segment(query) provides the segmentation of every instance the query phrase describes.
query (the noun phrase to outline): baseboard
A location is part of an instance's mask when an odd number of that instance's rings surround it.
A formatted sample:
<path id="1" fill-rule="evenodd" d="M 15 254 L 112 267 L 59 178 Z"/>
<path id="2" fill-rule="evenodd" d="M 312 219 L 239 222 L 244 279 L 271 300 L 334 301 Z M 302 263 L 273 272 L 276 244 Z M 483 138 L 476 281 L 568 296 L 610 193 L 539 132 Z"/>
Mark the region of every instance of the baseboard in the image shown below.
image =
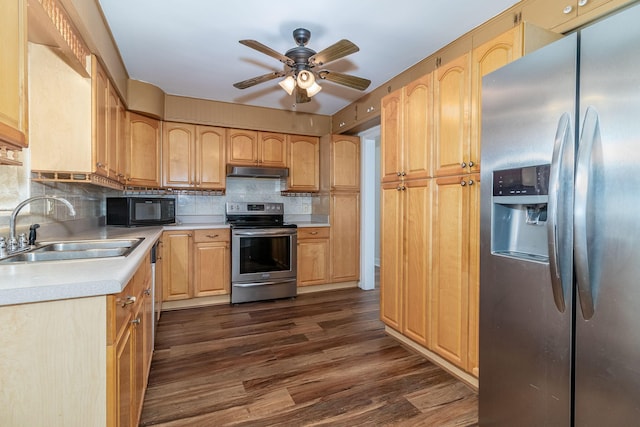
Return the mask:
<path id="1" fill-rule="evenodd" d="M 474 377 L 435 353 L 418 344 L 401 334 L 397 331 L 385 325 L 385 332 L 398 341 L 414 350 L 432 362 L 451 374 L 471 387 L 478 392 L 479 386 L 478 378 Z"/>
<path id="2" fill-rule="evenodd" d="M 162 303 L 162 311 L 167 311 L 184 309 L 225 304 L 231 304 L 230 295 L 216 295 L 218 296 L 201 297 L 172 301 L 166 301 Z M 359 286 L 357 281 L 333 283 L 319 285 L 305 286 L 298 286 L 297 291 L 298 295 L 326 291 L 353 288 Z"/>

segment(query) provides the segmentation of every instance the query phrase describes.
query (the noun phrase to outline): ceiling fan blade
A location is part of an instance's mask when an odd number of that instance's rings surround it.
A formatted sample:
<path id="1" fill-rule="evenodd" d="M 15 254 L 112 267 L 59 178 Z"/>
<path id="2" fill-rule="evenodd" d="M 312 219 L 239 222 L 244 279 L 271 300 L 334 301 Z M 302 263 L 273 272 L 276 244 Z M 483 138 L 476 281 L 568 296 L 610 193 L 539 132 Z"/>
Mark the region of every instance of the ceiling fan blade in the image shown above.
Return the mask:
<path id="1" fill-rule="evenodd" d="M 307 93 L 306 89 L 300 89 L 302 88 L 296 86 L 296 102 L 297 104 L 306 103 L 311 101 L 311 99 L 307 94 Z"/>
<path id="2" fill-rule="evenodd" d="M 349 40 L 343 39 L 336 43 L 322 50 L 309 58 L 309 62 L 317 66 L 321 66 L 323 65 L 359 51 L 359 48 Z"/>
<path id="3" fill-rule="evenodd" d="M 239 43 L 254 49 L 258 51 L 274 58 L 285 64 L 289 65 L 293 65 L 295 63 L 291 59 L 287 57 L 267 46 L 257 41 L 253 40 L 240 40 Z"/>
<path id="4" fill-rule="evenodd" d="M 362 91 L 368 88 L 371 82 L 370 80 L 354 76 L 336 72 L 325 70 L 321 70 L 323 71 L 318 72 L 318 76 L 322 79 L 327 80 Z"/>
<path id="5" fill-rule="evenodd" d="M 264 82 L 280 77 L 284 76 L 286 74 L 283 72 L 272 72 L 267 74 L 249 79 L 239 82 L 233 84 L 233 86 L 239 89 L 244 89 Z"/>

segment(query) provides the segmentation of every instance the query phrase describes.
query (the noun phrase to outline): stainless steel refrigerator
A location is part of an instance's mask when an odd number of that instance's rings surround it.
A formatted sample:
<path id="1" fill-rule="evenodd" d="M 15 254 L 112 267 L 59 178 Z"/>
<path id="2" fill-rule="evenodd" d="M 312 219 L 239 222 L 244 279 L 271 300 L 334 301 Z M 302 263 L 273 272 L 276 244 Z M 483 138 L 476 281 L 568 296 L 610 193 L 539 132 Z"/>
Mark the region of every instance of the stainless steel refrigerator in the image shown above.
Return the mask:
<path id="1" fill-rule="evenodd" d="M 483 81 L 480 301 L 479 425 L 483 426 L 627 426 L 640 424 L 640 6 L 632 6 L 566 37 L 486 76 Z"/>

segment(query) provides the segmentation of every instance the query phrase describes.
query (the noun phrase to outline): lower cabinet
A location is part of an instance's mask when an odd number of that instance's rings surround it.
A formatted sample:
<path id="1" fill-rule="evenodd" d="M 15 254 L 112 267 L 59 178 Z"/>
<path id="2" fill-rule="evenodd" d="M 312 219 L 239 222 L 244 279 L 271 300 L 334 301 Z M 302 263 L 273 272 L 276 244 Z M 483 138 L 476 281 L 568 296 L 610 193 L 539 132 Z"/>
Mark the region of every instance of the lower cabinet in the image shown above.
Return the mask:
<path id="1" fill-rule="evenodd" d="M 230 290 L 230 234 L 229 229 L 201 229 L 193 230 L 167 231 L 163 233 L 163 258 L 162 262 L 163 274 L 163 301 L 182 300 L 197 297 L 228 294 Z"/>
<path id="2" fill-rule="evenodd" d="M 144 395 L 146 389 L 153 348 L 152 326 L 153 318 L 151 284 L 152 286 L 150 255 L 147 256 L 133 277 L 121 293 L 107 296 L 107 426 L 137 426 L 141 414 Z"/>
<path id="3" fill-rule="evenodd" d="M 303 228 L 298 228 L 297 237 L 297 278 L 298 286 L 306 286 L 324 284 L 329 282 L 329 264 L 330 260 L 329 249 L 329 237 L 330 231 L 328 227 L 305 227 Z"/>
<path id="4" fill-rule="evenodd" d="M 330 269 L 330 282 L 336 282 L 359 281 L 360 272 L 360 192 L 332 192 L 330 198 L 330 252 L 331 256 Z"/>

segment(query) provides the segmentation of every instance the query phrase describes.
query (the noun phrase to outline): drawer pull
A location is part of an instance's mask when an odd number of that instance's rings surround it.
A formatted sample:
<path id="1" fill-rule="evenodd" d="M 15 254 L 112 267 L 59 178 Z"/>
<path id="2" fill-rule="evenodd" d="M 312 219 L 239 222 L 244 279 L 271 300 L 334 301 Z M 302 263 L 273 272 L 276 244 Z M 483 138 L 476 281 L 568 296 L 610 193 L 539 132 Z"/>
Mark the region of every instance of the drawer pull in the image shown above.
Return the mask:
<path id="1" fill-rule="evenodd" d="M 309 233 L 312 235 L 316 235 L 319 233 L 317 231 L 313 231 Z"/>
<path id="2" fill-rule="evenodd" d="M 212 238 L 216 238 L 219 237 L 219 234 L 213 234 L 215 235 L 207 234 L 206 237 L 214 239 Z"/>
<path id="3" fill-rule="evenodd" d="M 137 318 L 131 321 L 131 323 L 135 325 L 139 325 L 141 323 L 141 319 L 139 318 Z"/>
<path id="4" fill-rule="evenodd" d="M 134 296 L 127 296 L 124 302 L 122 303 L 122 307 L 124 307 L 128 305 L 130 305 L 136 302 L 136 297 Z"/>

